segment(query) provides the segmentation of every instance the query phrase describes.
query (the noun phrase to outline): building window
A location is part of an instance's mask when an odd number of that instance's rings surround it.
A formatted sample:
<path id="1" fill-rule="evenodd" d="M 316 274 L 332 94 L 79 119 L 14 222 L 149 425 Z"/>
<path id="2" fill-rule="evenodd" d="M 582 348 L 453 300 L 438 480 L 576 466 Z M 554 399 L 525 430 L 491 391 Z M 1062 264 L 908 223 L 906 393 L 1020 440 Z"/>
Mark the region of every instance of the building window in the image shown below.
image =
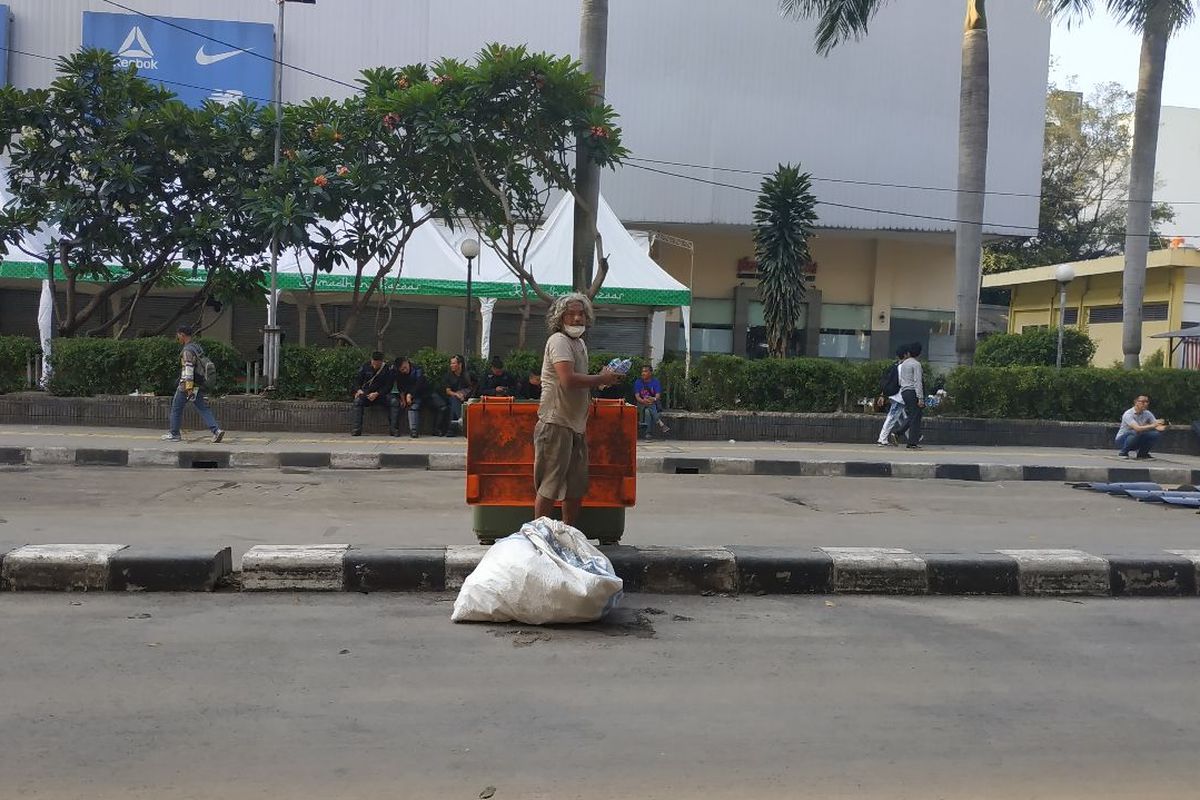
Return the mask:
<path id="1" fill-rule="evenodd" d="M 892 354 L 900 345 L 916 342 L 922 346 L 923 357 L 932 363 L 943 364 L 954 364 L 956 360 L 955 356 L 954 329 L 954 312 L 945 311 L 893 308 L 891 315 L 891 323 L 889 341 Z"/>
<path id="2" fill-rule="evenodd" d="M 734 301 L 730 299 L 694 298 L 692 306 L 692 353 L 705 353 L 731 354 L 733 350 L 733 331 Z M 686 329 L 681 325 L 678 343 L 679 352 L 686 349 Z"/>
<path id="3" fill-rule="evenodd" d="M 1168 303 L 1164 302 L 1157 302 L 1155 303 L 1147 303 L 1143 305 L 1143 322 L 1159 322 L 1168 320 Z"/>
<path id="4" fill-rule="evenodd" d="M 1123 321 L 1123 307 L 1119 305 L 1111 306 L 1096 306 L 1088 309 L 1088 324 L 1119 323 Z"/>
<path id="5" fill-rule="evenodd" d="M 1026 325 L 1021 327 L 1021 333 L 1038 331 L 1047 329 L 1050 326 L 1046 325 Z"/>
<path id="6" fill-rule="evenodd" d="M 1077 325 L 1079 314 L 1078 308 L 1070 307 L 1065 309 L 1063 316 L 1064 321 L 1064 325 Z"/>
<path id="7" fill-rule="evenodd" d="M 821 307 L 821 324 L 818 355 L 822 357 L 856 360 L 866 360 L 870 358 L 870 316 L 871 310 L 869 306 L 826 304 Z"/>
<path id="8" fill-rule="evenodd" d="M 761 358 L 769 355 L 766 327 L 762 303 L 758 301 L 750 301 L 748 305 L 748 314 L 745 356 L 749 358 Z M 794 332 L 788 345 L 789 353 L 793 355 L 799 355 L 804 354 L 804 332 L 807 327 L 807 315 L 808 307 L 805 303 L 800 309 Z"/>

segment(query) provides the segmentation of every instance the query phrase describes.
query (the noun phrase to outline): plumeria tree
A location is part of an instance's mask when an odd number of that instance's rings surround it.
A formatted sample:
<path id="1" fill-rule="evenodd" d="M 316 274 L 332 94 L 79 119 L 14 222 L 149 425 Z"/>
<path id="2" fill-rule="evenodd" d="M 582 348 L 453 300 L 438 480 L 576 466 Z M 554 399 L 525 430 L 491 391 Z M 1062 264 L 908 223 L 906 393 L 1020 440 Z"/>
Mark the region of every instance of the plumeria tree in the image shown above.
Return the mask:
<path id="1" fill-rule="evenodd" d="M 760 276 L 760 288 L 769 350 L 775 357 L 784 357 L 798 321 L 805 296 L 802 268 L 812 261 L 807 241 L 815 233 L 817 200 L 811 189 L 811 177 L 796 166 L 780 165 L 773 174 L 764 179 L 753 214 L 753 239 Z"/>
<path id="2" fill-rule="evenodd" d="M 270 123 L 267 113 L 250 104 L 188 108 L 169 91 L 138 76 L 134 68 L 122 68 L 108 51 L 86 50 L 59 60 L 58 76 L 48 89 L 0 89 L 0 142 L 10 167 L 5 179 L 11 201 L 0 214 L 0 235 L 7 250 L 18 249 L 30 234 L 45 228 L 44 247 L 26 254 L 43 262 L 56 289 L 61 273 L 65 299 L 57 315 L 59 335 L 72 336 L 94 322 L 111 297 L 121 299 L 111 318 L 86 330 L 90 335 L 125 330 L 138 302 L 158 286 L 179 284 L 179 269 L 206 270 L 207 280 L 184 304 L 176 318 L 202 307 L 211 296 L 244 294 L 262 278 L 255 259 L 264 248 L 242 208 L 244 188 L 262 174 L 271 157 L 264 133 Z M 94 293 L 80 292 L 80 283 L 97 283 Z"/>
<path id="3" fill-rule="evenodd" d="M 304 252 L 311 271 L 303 276 L 308 294 L 326 337 L 338 343 L 353 344 L 357 323 L 373 299 L 384 298 L 387 278 L 401 274 L 405 246 L 419 227 L 437 217 L 450 218 L 455 170 L 449 163 L 453 158 L 449 140 L 427 147 L 427 137 L 414 124 L 402 122 L 398 115 L 379 108 L 380 99 L 415 83 L 429 82 L 430 76 L 423 66 L 398 69 L 383 67 L 362 72 L 363 92 L 340 101 L 320 97 L 285 110 L 288 132 L 283 157 L 271 180 L 254 191 L 249 207 L 268 236 L 277 234 L 282 247 Z M 351 308 L 335 327 L 316 290 L 320 274 L 345 269 Z"/>
<path id="4" fill-rule="evenodd" d="M 528 51 L 525 47 L 494 44 L 485 47 L 471 63 L 449 59 L 434 63 L 429 80 L 416 80 L 380 98 L 381 107 L 418 131 L 429 149 L 445 148 L 457 154 L 451 159 L 453 191 L 445 196 L 517 279 L 523 293 L 521 343 L 530 308 L 530 292 L 544 303 L 553 300 L 529 268 L 527 257 L 552 198 L 564 191 L 573 193 L 576 203 L 588 202 L 577 193 L 575 169 L 576 136 L 583 153 L 596 167 L 617 166 L 626 155 L 614 109 L 594 99 L 590 78 L 573 59 Z M 593 297 L 602 285 L 608 268 L 600 245 L 597 249 L 601 266 L 588 290 Z"/>

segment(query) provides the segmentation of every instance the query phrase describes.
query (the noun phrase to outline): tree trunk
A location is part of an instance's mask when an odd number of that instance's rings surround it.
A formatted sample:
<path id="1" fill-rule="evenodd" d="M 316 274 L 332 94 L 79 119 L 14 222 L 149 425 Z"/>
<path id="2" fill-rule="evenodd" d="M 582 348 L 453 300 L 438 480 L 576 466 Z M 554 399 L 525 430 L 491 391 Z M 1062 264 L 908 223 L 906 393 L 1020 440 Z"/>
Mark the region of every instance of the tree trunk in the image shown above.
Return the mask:
<path id="1" fill-rule="evenodd" d="M 984 0 L 968 0 L 962 51 L 960 89 L 958 173 L 955 251 L 956 279 L 956 355 L 959 366 L 973 364 L 977 335 L 977 316 L 981 277 L 982 233 L 985 200 L 989 113 L 989 51 Z"/>
<path id="2" fill-rule="evenodd" d="M 579 292 L 587 292 L 592 283 L 593 263 L 596 233 L 596 212 L 598 207 L 600 176 L 598 167 L 587 158 L 584 141 L 581 137 L 577 140 L 576 157 L 576 190 L 586 204 L 576 201 L 574 209 L 573 264 L 573 288 Z M 595 102 L 603 102 L 606 68 L 608 0 L 581 0 L 580 35 L 580 58 L 583 71 L 589 74 L 593 82 Z"/>
<path id="3" fill-rule="evenodd" d="M 522 294 L 521 319 L 519 324 L 516 349 L 521 350 L 525 349 L 527 337 L 527 327 L 531 314 L 531 306 L 528 294 L 528 287 L 523 279 L 521 285 Z"/>
<path id="4" fill-rule="evenodd" d="M 1143 316 L 1142 312 L 1148 251 L 1162 91 L 1167 45 L 1170 33 L 1166 2 L 1151 3 L 1143 31 L 1139 68 L 1139 81 L 1135 104 L 1133 136 L 1127 209 L 1123 287 L 1123 334 L 1122 339 L 1125 369 L 1138 368 L 1142 341 Z"/>

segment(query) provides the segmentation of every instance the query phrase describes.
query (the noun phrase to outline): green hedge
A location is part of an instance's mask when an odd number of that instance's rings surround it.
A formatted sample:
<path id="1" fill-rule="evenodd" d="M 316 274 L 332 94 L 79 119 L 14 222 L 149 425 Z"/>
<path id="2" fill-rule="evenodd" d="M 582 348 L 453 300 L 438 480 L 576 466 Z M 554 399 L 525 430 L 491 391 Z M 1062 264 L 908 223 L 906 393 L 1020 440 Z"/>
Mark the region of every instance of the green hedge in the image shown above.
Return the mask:
<path id="1" fill-rule="evenodd" d="M 974 364 L 983 367 L 1036 366 L 1056 366 L 1058 328 L 1042 328 L 1027 330 L 1017 334 L 994 334 L 979 342 Z M 1096 350 L 1096 343 L 1084 333 L 1074 328 L 1063 328 L 1063 367 L 1085 367 L 1090 364 Z"/>
<path id="2" fill-rule="evenodd" d="M 64 396 L 91 396 L 103 394 L 129 394 L 135 391 L 164 395 L 173 393 L 178 383 L 180 371 L 179 359 L 180 347 L 173 339 L 156 337 L 130 340 L 119 340 L 96 338 L 54 339 L 50 360 L 53 371 L 48 388 L 52 394 Z M 211 391 L 218 394 L 234 391 L 244 370 L 244 361 L 231 346 L 217 341 L 200 339 L 205 352 L 217 365 L 218 379 Z"/>
<path id="3" fill-rule="evenodd" d="M 0 336 L 0 394 L 26 389 L 27 368 L 31 357 L 40 351 L 40 347 L 34 339 L 17 336 Z"/>
<path id="4" fill-rule="evenodd" d="M 1151 408 L 1156 416 L 1184 424 L 1200 417 L 1200 371 L 1172 369 L 1146 369 L 1131 371 L 1120 369 L 1080 368 L 1014 367 L 1006 368 L 971 367 L 954 370 L 948 378 L 947 389 L 953 400 L 955 415 L 975 417 L 1041 419 L 1116 422 L 1138 394 L 1148 394 L 1152 399 Z"/>

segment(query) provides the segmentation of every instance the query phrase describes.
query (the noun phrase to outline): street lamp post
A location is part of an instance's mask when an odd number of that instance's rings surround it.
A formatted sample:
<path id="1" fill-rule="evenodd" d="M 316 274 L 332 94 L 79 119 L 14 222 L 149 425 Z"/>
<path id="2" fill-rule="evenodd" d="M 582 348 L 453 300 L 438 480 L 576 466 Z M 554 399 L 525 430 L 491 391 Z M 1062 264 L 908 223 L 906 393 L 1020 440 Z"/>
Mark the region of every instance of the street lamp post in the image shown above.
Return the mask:
<path id="1" fill-rule="evenodd" d="M 1063 354 L 1063 344 L 1065 321 L 1065 310 L 1068 284 L 1075 278 L 1074 268 L 1067 264 L 1063 264 L 1056 269 L 1055 278 L 1059 286 L 1059 315 L 1056 362 L 1056 369 L 1061 369 Z"/>
<path id="2" fill-rule="evenodd" d="M 478 241 L 473 238 L 467 238 L 460 243 L 460 251 L 467 260 L 466 305 L 466 315 L 464 327 L 464 356 L 469 364 L 472 353 L 472 276 L 473 269 L 472 262 L 479 254 L 480 249 Z"/>
<path id="3" fill-rule="evenodd" d="M 278 324 L 278 283 L 277 270 L 280 247 L 278 233 L 272 235 L 270 254 L 270 275 L 267 322 L 263 330 L 263 370 L 266 384 L 264 391 L 273 392 L 277 385 L 279 373 L 281 329 Z M 316 0 L 275 0 L 278 10 L 274 57 L 275 74 L 273 103 L 275 112 L 275 128 L 273 158 L 273 167 L 278 168 L 281 154 L 282 124 L 283 44 L 285 14 L 284 10 L 286 2 L 299 2 L 314 5 Z"/>

